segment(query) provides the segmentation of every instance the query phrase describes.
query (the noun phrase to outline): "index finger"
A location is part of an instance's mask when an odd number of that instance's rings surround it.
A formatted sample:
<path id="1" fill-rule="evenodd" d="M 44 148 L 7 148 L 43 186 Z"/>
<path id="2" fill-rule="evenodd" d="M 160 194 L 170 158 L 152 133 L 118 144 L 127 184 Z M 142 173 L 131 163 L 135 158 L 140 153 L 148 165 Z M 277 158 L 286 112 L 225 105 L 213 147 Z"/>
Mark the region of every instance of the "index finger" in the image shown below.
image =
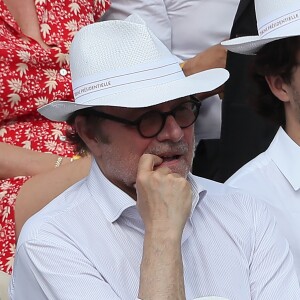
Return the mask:
<path id="1" fill-rule="evenodd" d="M 151 154 L 143 154 L 140 159 L 139 161 L 137 173 L 146 172 L 150 172 L 154 170 L 154 166 L 155 167 L 161 164 L 163 160 L 159 157 L 155 155 Z"/>

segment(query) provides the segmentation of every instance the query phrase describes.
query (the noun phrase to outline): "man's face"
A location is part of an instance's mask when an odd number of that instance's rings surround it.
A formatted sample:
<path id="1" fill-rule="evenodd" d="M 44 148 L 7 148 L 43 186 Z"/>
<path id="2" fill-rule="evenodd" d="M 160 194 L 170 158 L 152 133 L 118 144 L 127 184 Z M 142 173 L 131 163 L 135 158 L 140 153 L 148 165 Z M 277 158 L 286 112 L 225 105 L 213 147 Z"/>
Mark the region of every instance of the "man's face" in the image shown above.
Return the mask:
<path id="1" fill-rule="evenodd" d="M 135 190 L 134 186 L 136 179 L 137 169 L 140 157 L 144 154 L 153 154 L 162 158 L 164 162 L 156 168 L 164 166 L 179 174 L 184 177 L 186 177 L 191 167 L 194 151 L 194 129 L 193 125 L 183 129 L 178 125 L 173 116 L 168 116 L 165 124 L 160 133 L 151 138 L 145 138 L 140 135 L 136 127 L 123 124 L 109 120 L 105 120 L 101 122 L 101 130 L 104 135 L 108 139 L 108 143 L 102 143 L 99 137 L 99 154 L 95 157 L 104 175 L 113 183 L 126 192 L 131 196 L 135 198 Z M 179 104 L 185 102 L 189 98 L 183 98 L 147 108 L 136 109 L 132 109 L 112 107 L 105 107 L 101 108 L 102 112 L 130 120 L 134 120 L 147 112 L 155 109 L 163 112 L 167 112 L 171 110 Z"/>

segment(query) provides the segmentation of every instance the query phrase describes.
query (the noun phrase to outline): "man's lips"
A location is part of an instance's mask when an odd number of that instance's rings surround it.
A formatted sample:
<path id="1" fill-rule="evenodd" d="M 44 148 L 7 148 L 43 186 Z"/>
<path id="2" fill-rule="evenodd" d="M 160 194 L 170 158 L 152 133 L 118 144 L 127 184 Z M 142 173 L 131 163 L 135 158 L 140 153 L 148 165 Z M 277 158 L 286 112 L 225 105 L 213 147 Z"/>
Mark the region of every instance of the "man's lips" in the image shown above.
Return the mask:
<path id="1" fill-rule="evenodd" d="M 163 155 L 158 155 L 162 160 L 161 164 L 160 164 L 154 167 L 157 168 L 164 166 L 169 167 L 177 165 L 182 156 L 183 155 L 177 154 L 171 154 L 165 155 L 165 154 Z"/>
<path id="2" fill-rule="evenodd" d="M 169 162 L 174 160 L 178 160 L 181 156 L 182 155 L 175 155 L 171 156 L 158 156 L 163 160 L 163 164 L 165 162 Z"/>
<path id="3" fill-rule="evenodd" d="M 174 143 L 168 142 L 157 145 L 148 149 L 147 153 L 150 154 L 160 157 L 162 160 L 162 164 L 155 166 L 158 167 L 161 165 L 169 167 L 174 166 L 180 162 L 188 152 L 188 145 L 182 141 L 178 143 Z"/>

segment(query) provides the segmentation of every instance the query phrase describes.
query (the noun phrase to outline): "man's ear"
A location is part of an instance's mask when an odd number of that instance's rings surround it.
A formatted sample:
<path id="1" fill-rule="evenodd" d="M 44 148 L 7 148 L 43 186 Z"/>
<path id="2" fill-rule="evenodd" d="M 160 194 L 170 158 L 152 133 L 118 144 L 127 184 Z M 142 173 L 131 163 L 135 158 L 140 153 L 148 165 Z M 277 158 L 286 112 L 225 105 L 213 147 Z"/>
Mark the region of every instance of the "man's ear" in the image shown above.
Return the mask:
<path id="1" fill-rule="evenodd" d="M 98 140 L 96 136 L 95 135 L 95 130 L 91 130 L 91 129 L 85 117 L 83 116 L 77 116 L 74 123 L 75 129 L 78 134 L 87 146 L 93 155 L 96 156 L 100 155 L 100 149 Z"/>
<path id="2" fill-rule="evenodd" d="M 265 80 L 266 80 L 271 91 L 278 99 L 284 102 L 288 102 L 290 99 L 288 91 L 289 91 L 289 85 L 286 83 L 284 81 L 281 76 L 277 75 L 275 76 L 271 75 L 269 76 L 265 76 Z"/>

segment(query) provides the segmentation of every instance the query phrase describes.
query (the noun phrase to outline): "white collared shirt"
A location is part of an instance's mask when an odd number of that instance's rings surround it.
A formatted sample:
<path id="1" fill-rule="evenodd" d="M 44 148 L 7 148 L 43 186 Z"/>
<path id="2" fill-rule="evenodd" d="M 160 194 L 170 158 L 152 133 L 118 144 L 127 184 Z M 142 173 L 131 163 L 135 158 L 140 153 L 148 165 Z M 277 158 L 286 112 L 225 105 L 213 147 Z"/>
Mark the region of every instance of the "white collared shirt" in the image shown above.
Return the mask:
<path id="1" fill-rule="evenodd" d="M 93 162 L 90 175 L 64 192 L 26 222 L 18 241 L 10 292 L 11 299 L 16 300 L 70 299 L 75 300 L 123 299 L 128 300 L 137 298 L 138 293 L 144 234 L 143 222 L 137 210 L 135 201 L 105 178 L 95 162 Z M 287 242 L 278 234 L 274 221 L 263 204 L 255 201 L 250 197 L 218 183 L 196 177 L 190 174 L 189 179 L 193 192 L 193 200 L 192 211 L 184 230 L 182 240 L 182 252 L 186 298 L 188 300 L 199 297 L 216 296 L 227 298 L 231 300 L 247 300 L 254 299 L 267 300 L 300 299 L 299 286 Z"/>
<path id="2" fill-rule="evenodd" d="M 256 197 L 261 199 L 267 203 L 276 217 L 279 228 L 290 244 L 291 250 L 294 257 L 297 272 L 300 282 L 300 236 L 299 232 L 300 228 L 300 148 L 286 133 L 281 127 L 279 129 L 268 149 L 264 152 L 252 160 L 235 173 L 226 183 L 230 186 L 240 188 L 247 191 Z"/>
<path id="3" fill-rule="evenodd" d="M 217 44 L 230 37 L 230 32 L 238 5 L 240 0 L 113 0 L 110 8 L 100 20 L 124 19 L 131 14 L 138 14 L 146 23 L 153 32 L 169 49 L 172 53 L 182 60 L 186 60 L 190 58 L 212 46 Z M 221 99 L 216 95 L 203 100 L 199 117 L 196 121 L 195 126 L 195 134 L 196 144 L 202 139 L 213 139 L 220 138 L 221 124 Z"/>

